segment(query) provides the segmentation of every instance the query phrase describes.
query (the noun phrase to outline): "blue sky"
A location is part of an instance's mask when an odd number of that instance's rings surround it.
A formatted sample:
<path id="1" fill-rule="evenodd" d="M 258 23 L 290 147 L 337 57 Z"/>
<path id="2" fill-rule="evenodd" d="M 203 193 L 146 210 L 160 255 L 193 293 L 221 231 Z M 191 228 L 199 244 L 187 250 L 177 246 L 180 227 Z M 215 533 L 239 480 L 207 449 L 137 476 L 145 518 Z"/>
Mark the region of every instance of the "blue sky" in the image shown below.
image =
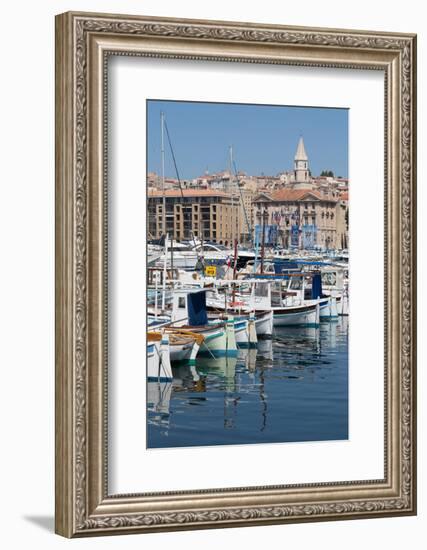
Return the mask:
<path id="1" fill-rule="evenodd" d="M 348 110 L 342 109 L 209 103 L 182 102 L 149 100 L 147 104 L 148 136 L 148 171 L 161 172 L 160 112 L 164 111 L 171 138 L 181 179 L 191 179 L 201 175 L 207 170 L 211 173 L 228 168 L 229 145 L 232 145 L 237 169 L 252 175 L 275 175 L 280 172 L 293 169 L 293 160 L 300 135 L 303 137 L 312 175 L 319 175 L 322 170 L 332 170 L 336 176 L 348 177 Z M 175 172 L 165 132 L 165 172 L 167 177 L 175 177 Z"/>

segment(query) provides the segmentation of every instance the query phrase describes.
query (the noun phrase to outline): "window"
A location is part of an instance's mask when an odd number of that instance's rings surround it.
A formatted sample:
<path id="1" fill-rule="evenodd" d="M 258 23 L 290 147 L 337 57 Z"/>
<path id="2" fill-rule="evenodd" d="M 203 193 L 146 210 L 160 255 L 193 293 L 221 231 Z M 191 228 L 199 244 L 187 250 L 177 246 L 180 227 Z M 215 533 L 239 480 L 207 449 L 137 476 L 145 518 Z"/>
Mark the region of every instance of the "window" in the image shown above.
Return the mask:
<path id="1" fill-rule="evenodd" d="M 179 297 L 178 300 L 178 308 L 183 309 L 181 308 L 185 308 L 185 297 Z"/>

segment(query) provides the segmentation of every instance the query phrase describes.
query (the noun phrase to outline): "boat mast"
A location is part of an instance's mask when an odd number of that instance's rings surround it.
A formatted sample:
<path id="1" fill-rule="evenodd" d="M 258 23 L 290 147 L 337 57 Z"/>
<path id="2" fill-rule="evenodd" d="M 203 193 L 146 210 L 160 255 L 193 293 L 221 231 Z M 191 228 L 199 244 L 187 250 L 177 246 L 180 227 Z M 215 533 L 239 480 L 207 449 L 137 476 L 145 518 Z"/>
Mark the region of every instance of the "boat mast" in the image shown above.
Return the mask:
<path id="1" fill-rule="evenodd" d="M 166 234 L 165 239 L 165 245 L 164 260 L 163 271 L 162 292 L 162 312 L 163 314 L 165 310 L 166 300 L 166 289 L 167 269 L 167 265 L 168 243 L 168 237 Z"/>
<path id="2" fill-rule="evenodd" d="M 165 117 L 163 112 L 161 112 L 161 170 L 162 184 L 163 202 L 162 211 L 163 209 L 162 229 L 162 233 L 166 236 L 166 208 L 165 185 L 165 159 L 164 136 L 164 131 Z M 170 245 L 171 263 L 171 272 L 173 272 L 174 263 L 173 256 L 173 241 L 175 237 L 175 232 L 173 228 Z"/>
<path id="3" fill-rule="evenodd" d="M 165 113 L 161 112 L 161 166 L 162 188 L 163 199 L 162 210 L 163 215 L 162 218 L 162 231 L 163 235 L 166 235 L 166 208 L 165 185 L 165 160 L 164 137 L 164 114 Z"/>
<path id="4" fill-rule="evenodd" d="M 233 291 L 232 298 L 233 302 L 235 302 L 236 292 L 236 282 L 237 267 L 238 247 L 238 243 L 237 239 L 235 239 L 234 244 L 234 257 L 233 278 Z"/>
<path id="5" fill-rule="evenodd" d="M 162 191 L 163 197 L 162 214 L 163 212 L 162 221 L 162 234 L 165 236 L 164 253 L 163 279 L 162 284 L 163 289 L 162 296 L 162 313 L 165 310 L 166 294 L 167 263 L 168 239 L 166 232 L 166 208 L 165 185 L 165 161 L 164 138 L 164 114 L 165 113 L 161 112 L 161 160 L 162 182 Z"/>
<path id="6" fill-rule="evenodd" d="M 264 264 L 265 244 L 265 223 L 267 211 L 264 207 L 264 209 L 262 215 L 262 236 L 261 257 L 261 274 L 265 273 L 264 272 Z"/>
<path id="7" fill-rule="evenodd" d="M 232 230 L 232 234 L 234 254 L 233 279 L 233 287 L 232 298 L 233 302 L 235 301 L 236 289 L 236 285 L 235 283 L 237 270 L 238 250 L 238 209 L 235 216 L 233 220 Z M 234 215 L 234 192 L 232 188 L 233 158 L 233 147 L 231 144 L 229 149 L 230 155 L 230 166 L 229 170 L 230 176 L 230 188 L 232 193 L 231 197 L 232 201 L 232 212 Z M 238 201 L 237 207 L 239 203 Z"/>
<path id="8" fill-rule="evenodd" d="M 229 147 L 229 189 L 231 193 L 231 204 L 232 214 L 234 214 L 234 193 L 232 187 L 232 174 L 233 152 L 233 147 L 231 144 Z M 232 228 L 232 239 L 233 247 L 235 242 L 236 234 L 236 219 L 233 219 Z"/>

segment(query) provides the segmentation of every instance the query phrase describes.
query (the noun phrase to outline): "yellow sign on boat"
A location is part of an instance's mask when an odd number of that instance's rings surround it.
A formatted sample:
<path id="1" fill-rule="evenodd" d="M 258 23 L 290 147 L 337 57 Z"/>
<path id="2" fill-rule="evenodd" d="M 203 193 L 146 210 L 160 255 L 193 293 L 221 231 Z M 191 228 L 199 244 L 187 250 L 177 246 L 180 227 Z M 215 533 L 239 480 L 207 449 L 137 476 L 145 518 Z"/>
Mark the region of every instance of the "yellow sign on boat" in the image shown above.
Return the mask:
<path id="1" fill-rule="evenodd" d="M 205 267 L 205 275 L 208 276 L 212 277 L 216 277 L 216 266 L 212 265 Z"/>

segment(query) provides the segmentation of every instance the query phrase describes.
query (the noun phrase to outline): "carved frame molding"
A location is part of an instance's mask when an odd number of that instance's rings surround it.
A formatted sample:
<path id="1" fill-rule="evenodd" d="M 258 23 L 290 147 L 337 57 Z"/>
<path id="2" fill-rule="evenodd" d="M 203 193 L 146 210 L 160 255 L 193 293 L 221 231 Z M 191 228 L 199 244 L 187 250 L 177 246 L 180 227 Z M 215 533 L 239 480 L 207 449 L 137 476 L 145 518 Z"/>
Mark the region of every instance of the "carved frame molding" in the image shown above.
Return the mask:
<path id="1" fill-rule="evenodd" d="M 226 22 L 200 21 L 66 12 L 56 18 L 56 338 L 56 532 L 68 537 L 92 535 L 216 527 L 415 514 L 416 502 L 415 352 L 416 348 L 415 178 L 416 40 L 415 35 L 274 26 Z M 295 486 L 255 487 L 130 495 L 108 495 L 106 473 L 107 463 L 106 342 L 106 142 L 107 60 L 109 55 L 130 55 L 253 63 L 277 63 L 307 66 L 381 70 L 385 73 L 386 261 L 386 368 L 385 479 L 360 482 L 313 484 Z"/>

